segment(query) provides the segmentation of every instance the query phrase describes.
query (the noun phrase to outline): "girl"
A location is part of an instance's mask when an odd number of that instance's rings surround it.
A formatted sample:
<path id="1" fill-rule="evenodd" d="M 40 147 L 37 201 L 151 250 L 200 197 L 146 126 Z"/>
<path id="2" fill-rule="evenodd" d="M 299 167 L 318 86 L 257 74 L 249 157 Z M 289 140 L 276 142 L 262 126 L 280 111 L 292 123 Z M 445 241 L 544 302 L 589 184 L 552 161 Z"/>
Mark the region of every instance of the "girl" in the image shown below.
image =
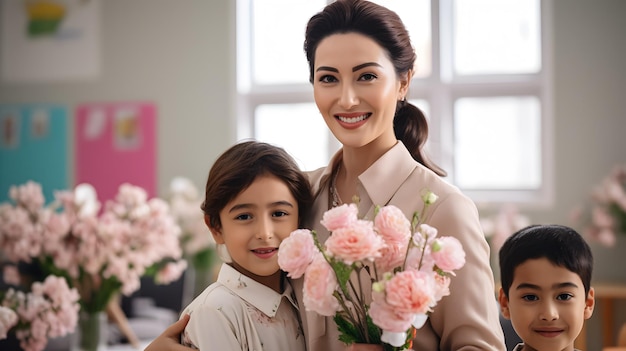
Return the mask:
<path id="1" fill-rule="evenodd" d="M 299 227 L 312 203 L 312 196 L 307 179 L 300 171 L 294 161 L 283 149 L 260 142 L 245 142 L 235 145 L 222 154 L 212 166 L 207 180 L 205 199 L 202 205 L 206 222 L 218 246 L 218 252 L 223 261 L 217 280 L 189 304 L 182 313 L 191 315 L 182 337 L 183 344 L 200 350 L 305 350 L 304 336 L 301 328 L 292 286 L 279 267 L 277 261 L 278 248 L 282 240 Z"/>

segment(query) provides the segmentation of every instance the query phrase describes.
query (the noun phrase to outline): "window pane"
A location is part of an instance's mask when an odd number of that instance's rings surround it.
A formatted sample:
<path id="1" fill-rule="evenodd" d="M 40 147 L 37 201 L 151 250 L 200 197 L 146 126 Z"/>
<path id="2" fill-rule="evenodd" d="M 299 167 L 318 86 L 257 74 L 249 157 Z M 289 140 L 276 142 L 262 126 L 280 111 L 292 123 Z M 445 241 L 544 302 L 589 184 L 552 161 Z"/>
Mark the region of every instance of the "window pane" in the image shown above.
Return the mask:
<path id="1" fill-rule="evenodd" d="M 326 4 L 326 0 L 262 0 L 256 1 L 252 0 L 252 55 L 253 83 L 258 84 L 273 84 L 308 83 L 309 72 L 305 54 L 303 49 L 304 37 L 306 25 L 310 17 L 321 10 Z"/>
<path id="2" fill-rule="evenodd" d="M 429 76 L 432 70 L 432 43 L 431 20 L 431 13 L 430 0 L 374 0 L 372 1 L 390 9 L 398 14 L 408 31 L 417 56 L 415 78 L 423 78 Z"/>
<path id="3" fill-rule="evenodd" d="M 457 101 L 454 108 L 455 146 L 455 157 L 454 161 L 455 183 L 463 189 L 489 190 L 506 189 L 538 189 L 541 185 L 541 148 L 540 103 L 536 97 L 501 97 L 497 98 L 464 98 Z"/>
<path id="4" fill-rule="evenodd" d="M 461 75 L 482 74 L 506 74 L 537 73 L 541 68 L 540 29 L 540 0 L 478 0 L 470 1 L 456 0 L 454 4 L 453 25 L 454 39 L 454 68 L 456 73 Z"/>
<path id="5" fill-rule="evenodd" d="M 302 103 L 300 104 L 260 105 L 255 112 L 255 138 L 284 148 L 294 157 L 302 170 L 313 170 L 328 164 L 330 156 L 336 149 L 331 150 L 330 135 L 323 119 L 314 103 Z"/>

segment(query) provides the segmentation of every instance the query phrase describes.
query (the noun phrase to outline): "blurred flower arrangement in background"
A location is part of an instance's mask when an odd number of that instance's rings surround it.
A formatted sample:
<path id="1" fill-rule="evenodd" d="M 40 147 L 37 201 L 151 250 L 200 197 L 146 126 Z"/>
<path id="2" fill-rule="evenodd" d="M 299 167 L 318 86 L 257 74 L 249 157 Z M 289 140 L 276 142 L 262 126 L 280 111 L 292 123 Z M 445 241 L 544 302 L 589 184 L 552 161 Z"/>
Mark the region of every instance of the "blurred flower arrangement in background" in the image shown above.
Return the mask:
<path id="1" fill-rule="evenodd" d="M 62 337 L 73 331 L 77 325 L 78 313 L 80 308 L 78 291 L 74 288 L 69 288 L 65 279 L 50 274 L 43 282 L 33 282 L 29 292 L 25 292 L 11 288 L 6 291 L 0 291 L 0 339 L 6 338 L 9 330 L 13 328 L 23 350 L 41 350 L 45 348 L 49 338 Z"/>
<path id="2" fill-rule="evenodd" d="M 598 242 L 604 246 L 609 247 L 614 247 L 616 240 L 616 234 L 626 235 L 626 165 L 616 165 L 608 175 L 598 184 L 593 187 L 590 196 L 590 202 L 576 207 L 571 214 L 571 219 L 574 224 L 581 229 L 581 233 L 590 240 Z"/>
<path id="3" fill-rule="evenodd" d="M 181 230 L 171 213 L 168 203 L 158 198 L 148 199 L 144 189 L 128 184 L 121 185 L 114 199 L 107 201 L 102 209 L 94 187 L 88 184 L 80 184 L 72 190 L 56 191 L 52 202 L 47 206 L 40 184 L 30 181 L 22 185 L 10 187 L 9 196 L 14 203 L 0 204 L 0 252 L 5 260 L 16 263 L 25 263 L 38 268 L 40 275 L 19 277 L 21 289 L 28 291 L 31 285 L 23 283 L 55 276 L 64 278 L 69 288 L 75 289 L 78 294 L 81 312 L 91 315 L 104 311 L 112 298 L 120 293 L 129 295 L 139 289 L 141 276 L 152 276 L 158 284 L 167 284 L 179 278 L 186 268 L 179 242 Z M 18 304 L 11 307 L 17 311 L 21 308 Z M 20 302 L 29 302 L 23 298 Z"/>
<path id="4" fill-rule="evenodd" d="M 173 215 L 181 229 L 180 241 L 183 252 L 183 256 L 190 264 L 193 269 L 193 273 L 189 271 L 193 284 L 193 294 L 190 298 L 197 296 L 201 292 L 212 282 L 213 278 L 212 269 L 214 265 L 215 255 L 215 242 L 209 230 L 204 221 L 204 214 L 201 208 L 202 200 L 196 187 L 188 178 L 182 177 L 174 177 L 170 183 L 170 192 L 169 203 Z"/>
<path id="5" fill-rule="evenodd" d="M 497 257 L 499 250 L 505 242 L 507 238 L 519 230 L 531 224 L 530 219 L 526 216 L 520 213 L 517 207 L 511 204 L 506 204 L 499 208 L 497 212 L 491 216 L 481 217 L 480 224 L 481 222 L 482 229 L 491 249 L 491 253 L 492 257 Z"/>

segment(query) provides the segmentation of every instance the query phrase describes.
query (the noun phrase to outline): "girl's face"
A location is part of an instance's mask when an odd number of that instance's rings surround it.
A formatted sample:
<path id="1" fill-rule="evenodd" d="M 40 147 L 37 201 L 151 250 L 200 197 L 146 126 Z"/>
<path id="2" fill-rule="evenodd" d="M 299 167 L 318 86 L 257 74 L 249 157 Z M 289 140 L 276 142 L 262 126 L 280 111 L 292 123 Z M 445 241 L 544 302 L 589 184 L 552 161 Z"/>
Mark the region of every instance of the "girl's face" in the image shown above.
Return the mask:
<path id="1" fill-rule="evenodd" d="M 290 233 L 298 228 L 298 204 L 288 187 L 283 181 L 272 175 L 263 175 L 256 178 L 251 185 L 240 193 L 220 211 L 220 218 L 222 226 L 220 230 L 211 230 L 217 243 L 225 245 L 232 259 L 232 266 L 243 274 L 263 284 L 268 285 L 270 281 L 275 282 L 275 277 L 280 275 L 277 261 L 279 245 Z"/>
<path id="2" fill-rule="evenodd" d="M 563 267 L 557 266 L 545 258 L 527 260 L 516 268 L 514 272 L 514 279 L 510 288 L 508 300 L 501 289 L 499 298 L 502 309 L 503 316 L 511 320 L 515 330 L 525 344 L 524 350 L 536 350 L 540 351 L 557 350 L 574 351 L 574 341 L 582 329 L 584 320 L 591 317 L 594 305 L 593 288 L 586 297 L 581 278 L 575 273 Z"/>
<path id="3" fill-rule="evenodd" d="M 313 84 L 315 101 L 329 128 L 338 140 L 346 147 L 360 147 L 373 143 L 389 148 L 396 143 L 393 127 L 393 119 L 395 114 L 397 101 L 406 95 L 408 87 L 408 79 L 399 79 L 385 49 L 365 35 L 354 33 L 334 34 L 322 40 L 317 47 L 315 54 Z"/>

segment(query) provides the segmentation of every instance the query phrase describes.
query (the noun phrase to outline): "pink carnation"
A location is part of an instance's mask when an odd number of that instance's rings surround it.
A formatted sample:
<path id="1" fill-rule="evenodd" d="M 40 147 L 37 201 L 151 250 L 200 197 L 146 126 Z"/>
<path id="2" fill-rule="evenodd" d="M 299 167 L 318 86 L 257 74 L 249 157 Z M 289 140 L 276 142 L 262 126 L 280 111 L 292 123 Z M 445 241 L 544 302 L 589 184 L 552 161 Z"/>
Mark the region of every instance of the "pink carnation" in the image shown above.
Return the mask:
<path id="1" fill-rule="evenodd" d="M 432 272 L 429 273 L 421 271 L 409 270 L 396 273 L 390 280 L 386 282 L 385 290 L 386 294 L 386 302 L 397 311 L 404 313 L 419 314 L 423 314 L 428 312 L 435 302 L 433 298 L 435 294 L 435 283 L 433 277 Z"/>
<path id="2" fill-rule="evenodd" d="M 379 272 L 391 272 L 394 268 L 402 266 L 405 260 L 405 256 L 407 252 L 407 248 L 408 242 L 403 243 L 405 244 L 397 243 L 389 244 L 380 250 L 381 255 L 375 260 L 376 268 Z"/>
<path id="3" fill-rule="evenodd" d="M 412 269 L 410 270 L 432 271 L 435 264 L 434 260 L 431 255 L 430 246 L 427 246 L 422 252 L 422 248 L 416 247 L 412 247 L 409 251 L 407 255 L 406 264 L 406 270 Z"/>
<path id="4" fill-rule="evenodd" d="M 331 255 L 337 257 L 345 263 L 349 265 L 355 262 L 368 259 L 372 260 L 381 256 L 380 250 L 385 246 L 383 239 L 374 231 L 372 222 L 361 220 L 354 221 L 349 226 L 336 229 L 326 241 L 326 248 Z"/>
<path id="5" fill-rule="evenodd" d="M 297 279 L 301 277 L 313 259 L 314 255 L 319 251 L 315 245 L 311 231 L 306 229 L 299 229 L 292 232 L 289 237 L 285 238 L 280 244 L 278 254 L 278 263 L 281 269 L 287 272 L 290 278 Z"/>
<path id="6" fill-rule="evenodd" d="M 358 209 L 355 203 L 345 204 L 335 207 L 325 212 L 320 223 L 327 229 L 332 232 L 338 229 L 343 227 L 350 226 L 353 222 L 357 221 Z"/>
<path id="7" fill-rule="evenodd" d="M 384 296 L 380 293 L 373 292 L 373 301 L 368 312 L 374 323 L 375 324 L 385 331 L 401 333 L 399 332 L 406 332 L 409 327 L 410 327 L 413 320 L 413 314 L 399 311 L 385 301 Z"/>
<path id="8" fill-rule="evenodd" d="M 337 300 L 333 295 L 334 291 L 339 287 L 335 274 L 332 268 L 320 252 L 314 258 L 312 262 L 306 270 L 303 291 L 303 301 L 307 309 L 318 313 L 325 316 L 332 316 L 341 308 Z"/>
<path id="9" fill-rule="evenodd" d="M 459 269 L 465 264 L 465 253 L 459 240 L 453 237 L 442 237 L 437 239 L 432 248 L 432 255 L 437 266 L 444 271 L 449 272 Z"/>
<path id="10" fill-rule="evenodd" d="M 409 239 L 411 235 L 411 223 L 400 209 L 392 205 L 381 207 L 374 220 L 374 226 L 377 231 L 384 239 L 389 244 L 396 243 L 405 244 Z"/>
<path id="11" fill-rule="evenodd" d="M 447 275 L 441 275 L 434 271 L 433 275 L 435 280 L 435 295 L 434 297 L 435 301 L 439 301 L 442 297 L 447 296 L 450 294 L 449 286 L 451 281 L 450 277 Z"/>

